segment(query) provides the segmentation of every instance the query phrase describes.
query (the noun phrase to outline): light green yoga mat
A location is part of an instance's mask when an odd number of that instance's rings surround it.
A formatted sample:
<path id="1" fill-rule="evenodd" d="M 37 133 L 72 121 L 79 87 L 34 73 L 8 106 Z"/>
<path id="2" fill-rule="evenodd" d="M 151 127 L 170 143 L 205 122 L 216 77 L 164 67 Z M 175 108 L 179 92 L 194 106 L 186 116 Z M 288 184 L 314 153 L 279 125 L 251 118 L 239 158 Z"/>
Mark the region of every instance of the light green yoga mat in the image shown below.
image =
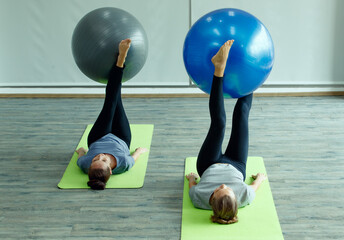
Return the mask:
<path id="1" fill-rule="evenodd" d="M 131 124 L 132 139 L 131 141 L 130 152 L 132 153 L 136 148 L 140 147 L 144 147 L 148 149 L 147 152 L 142 154 L 136 162 L 134 166 L 128 171 L 121 174 L 111 176 L 106 185 L 106 188 L 140 188 L 143 186 L 148 160 L 149 152 L 153 134 L 153 130 L 154 126 L 146 124 Z M 57 186 L 62 189 L 89 188 L 87 185 L 88 175 L 82 172 L 82 171 L 77 165 L 78 154 L 74 153 L 69 163 L 61 180 Z M 87 137 L 93 125 L 88 125 L 76 149 L 83 147 L 87 150 Z"/>
<path id="2" fill-rule="evenodd" d="M 181 238 L 182 240 L 205 239 L 210 240 L 208 239 L 253 240 L 278 240 L 283 239 L 283 236 L 279 222 L 272 195 L 268 180 L 262 183 L 256 194 L 254 201 L 248 206 L 239 209 L 238 214 L 239 221 L 235 224 L 223 225 L 216 223 L 212 223 L 210 219 L 212 212 L 211 210 L 204 210 L 195 208 L 192 203 L 189 197 L 189 190 L 188 181 L 185 177 L 184 184 Z M 259 157 L 249 157 L 247 164 L 247 174 L 246 183 L 250 184 L 253 180 L 250 175 L 260 172 L 266 173 L 264 165 L 263 159 Z M 196 157 L 186 158 L 185 167 L 185 175 L 191 172 L 197 172 L 196 167 Z"/>

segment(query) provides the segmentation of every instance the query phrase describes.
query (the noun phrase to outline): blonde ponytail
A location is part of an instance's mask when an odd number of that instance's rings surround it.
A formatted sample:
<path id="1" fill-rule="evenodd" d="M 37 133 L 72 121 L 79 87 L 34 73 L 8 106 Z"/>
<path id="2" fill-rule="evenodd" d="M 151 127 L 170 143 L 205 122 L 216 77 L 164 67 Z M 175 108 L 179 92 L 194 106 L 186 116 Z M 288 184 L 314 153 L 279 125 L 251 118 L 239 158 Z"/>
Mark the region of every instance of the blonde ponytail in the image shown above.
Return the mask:
<path id="1" fill-rule="evenodd" d="M 236 216 L 232 219 L 228 220 L 216 217 L 213 214 L 211 217 L 212 222 L 222 224 L 232 224 L 238 222 L 238 218 Z"/>
<path id="2" fill-rule="evenodd" d="M 238 210 L 238 204 L 234 196 L 234 198 L 228 195 L 226 195 L 218 199 L 214 198 L 211 201 L 211 205 L 213 210 L 213 214 L 211 217 L 212 222 L 214 222 L 222 224 L 230 224 L 238 222 L 237 214 Z"/>

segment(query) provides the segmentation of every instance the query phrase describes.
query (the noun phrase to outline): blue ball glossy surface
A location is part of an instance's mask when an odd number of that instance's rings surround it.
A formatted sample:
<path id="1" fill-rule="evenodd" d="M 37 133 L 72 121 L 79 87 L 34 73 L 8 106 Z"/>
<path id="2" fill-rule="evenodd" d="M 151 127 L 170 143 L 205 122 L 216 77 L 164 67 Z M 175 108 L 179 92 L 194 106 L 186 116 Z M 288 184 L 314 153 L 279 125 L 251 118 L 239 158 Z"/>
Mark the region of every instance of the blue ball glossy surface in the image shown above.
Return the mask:
<path id="1" fill-rule="evenodd" d="M 214 69 L 211 59 L 223 44 L 228 40 L 235 39 L 234 43 L 230 51 L 225 72 L 223 89 L 225 98 L 238 98 L 249 94 L 262 85 L 267 78 L 272 68 L 274 59 L 274 46 L 270 34 L 264 25 L 254 16 L 242 10 L 229 8 L 225 9 L 220 9 L 209 13 L 200 18 L 190 29 L 185 39 L 183 51 L 184 64 L 189 75 L 192 80 L 200 89 L 209 94 L 210 93 Z"/>

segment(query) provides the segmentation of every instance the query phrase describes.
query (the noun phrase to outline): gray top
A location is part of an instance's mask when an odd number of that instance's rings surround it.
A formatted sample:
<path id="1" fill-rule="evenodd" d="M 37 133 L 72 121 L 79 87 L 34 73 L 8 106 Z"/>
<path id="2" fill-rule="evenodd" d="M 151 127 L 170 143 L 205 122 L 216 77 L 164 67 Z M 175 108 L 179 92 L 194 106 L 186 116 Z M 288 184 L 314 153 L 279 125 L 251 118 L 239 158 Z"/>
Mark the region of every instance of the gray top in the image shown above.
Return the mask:
<path id="1" fill-rule="evenodd" d="M 86 155 L 80 157 L 77 161 L 77 165 L 87 174 L 93 158 L 97 155 L 101 153 L 105 153 L 110 154 L 115 157 L 117 162 L 117 166 L 112 170 L 112 174 L 119 174 L 129 170 L 135 163 L 135 161 L 131 155 L 129 149 L 127 145 L 124 141 L 113 134 L 109 133 L 96 141 L 89 146 L 89 150 Z"/>
<path id="2" fill-rule="evenodd" d="M 239 208 L 247 205 L 251 203 L 255 196 L 255 192 L 253 188 L 249 186 L 243 181 L 243 174 L 230 164 L 213 164 L 205 170 L 198 184 L 192 187 L 189 191 L 189 195 L 193 204 L 196 208 L 207 209 L 212 210 L 210 203 L 209 205 L 209 200 L 214 190 L 222 184 L 229 186 L 233 191 L 237 199 Z"/>

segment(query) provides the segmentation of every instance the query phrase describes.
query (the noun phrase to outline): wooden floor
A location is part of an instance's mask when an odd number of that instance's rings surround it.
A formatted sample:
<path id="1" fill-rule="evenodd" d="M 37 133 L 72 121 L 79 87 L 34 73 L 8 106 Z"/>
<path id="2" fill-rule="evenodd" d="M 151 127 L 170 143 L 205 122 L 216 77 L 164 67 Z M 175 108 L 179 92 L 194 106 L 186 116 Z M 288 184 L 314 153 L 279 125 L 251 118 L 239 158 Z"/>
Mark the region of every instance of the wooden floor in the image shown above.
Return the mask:
<path id="1" fill-rule="evenodd" d="M 180 239 L 182 203 L 182 193 L 184 177 L 184 159 L 189 156 L 196 156 L 209 127 L 208 98 L 198 98 L 124 99 L 124 104 L 131 123 L 149 123 L 155 125 L 153 138 L 144 187 L 140 189 L 110 189 L 103 191 L 79 190 L 61 190 L 56 187 L 87 124 L 93 123 L 102 105 L 102 99 L 40 99 L 2 98 L 0 105 L 0 239 Z M 250 117 L 250 156 L 260 156 L 264 158 L 278 214 L 285 239 L 295 240 L 304 239 L 344 239 L 344 233 L 344 97 L 339 96 L 335 97 L 255 97 Z M 226 100 L 227 121 L 230 125 L 234 100 Z M 229 136 L 230 128 L 228 127 L 225 144 Z"/>

